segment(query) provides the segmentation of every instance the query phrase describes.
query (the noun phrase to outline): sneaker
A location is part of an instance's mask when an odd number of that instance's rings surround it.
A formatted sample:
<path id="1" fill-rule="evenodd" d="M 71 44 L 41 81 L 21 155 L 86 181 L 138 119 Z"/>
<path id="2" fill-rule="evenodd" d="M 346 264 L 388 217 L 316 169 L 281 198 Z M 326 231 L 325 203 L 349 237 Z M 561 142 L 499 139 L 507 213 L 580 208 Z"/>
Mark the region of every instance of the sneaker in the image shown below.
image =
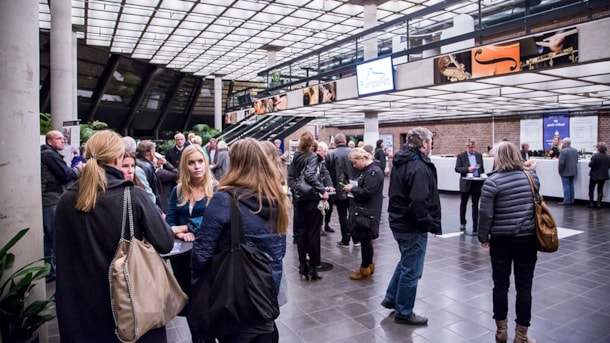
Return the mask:
<path id="1" fill-rule="evenodd" d="M 331 233 L 333 233 L 336 231 L 333 229 L 329 226 L 325 226 L 324 231 Z"/>
<path id="2" fill-rule="evenodd" d="M 360 247 L 361 245 L 361 243 L 359 242 L 355 242 L 353 243 L 354 247 Z"/>
<path id="3" fill-rule="evenodd" d="M 395 304 L 392 302 L 388 301 L 384 299 L 381 303 L 381 306 L 385 307 L 383 308 L 394 310 L 395 308 Z"/>
<path id="4" fill-rule="evenodd" d="M 429 318 L 412 313 L 411 315 L 407 317 L 403 317 L 396 315 L 395 316 L 394 322 L 397 324 L 418 326 L 427 325 L 428 319 Z"/>
<path id="5" fill-rule="evenodd" d="M 338 241 L 337 244 L 337 246 L 344 248 L 349 248 L 349 242 Z"/>

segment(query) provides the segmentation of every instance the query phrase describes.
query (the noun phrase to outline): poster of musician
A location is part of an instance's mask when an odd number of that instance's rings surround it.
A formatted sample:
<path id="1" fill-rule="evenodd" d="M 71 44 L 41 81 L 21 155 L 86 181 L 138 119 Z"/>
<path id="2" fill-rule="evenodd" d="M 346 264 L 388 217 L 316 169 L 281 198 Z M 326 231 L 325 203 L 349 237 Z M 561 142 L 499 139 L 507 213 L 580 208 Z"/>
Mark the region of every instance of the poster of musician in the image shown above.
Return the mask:
<path id="1" fill-rule="evenodd" d="M 328 103 L 332 102 L 336 100 L 336 83 L 337 82 L 333 81 L 331 82 L 319 85 L 319 103 Z"/>
<path id="2" fill-rule="evenodd" d="M 519 41 L 521 52 L 521 70 L 531 70 L 552 67 L 559 65 L 575 63 L 578 62 L 578 31 L 576 27 L 570 27 L 526 38 Z"/>
<path id="3" fill-rule="evenodd" d="M 443 84 L 465 80 L 472 78 L 471 57 L 471 52 L 469 51 L 464 52 L 444 55 L 434 59 L 434 84 Z"/>

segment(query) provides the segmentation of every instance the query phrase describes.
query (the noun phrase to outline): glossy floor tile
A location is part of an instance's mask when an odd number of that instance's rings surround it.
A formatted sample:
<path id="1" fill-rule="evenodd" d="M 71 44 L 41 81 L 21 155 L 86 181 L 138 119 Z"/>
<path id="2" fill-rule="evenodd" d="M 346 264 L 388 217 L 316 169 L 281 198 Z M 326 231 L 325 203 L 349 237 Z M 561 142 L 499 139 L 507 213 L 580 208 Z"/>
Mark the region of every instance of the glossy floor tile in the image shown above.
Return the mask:
<path id="1" fill-rule="evenodd" d="M 335 246 L 340 237 L 336 212 L 332 213 L 331 226 L 338 231 L 321 238 L 322 261 L 332 264 L 332 269 L 323 273 L 323 280 L 316 282 L 300 281 L 297 270 L 298 260 L 291 233 L 287 236 L 288 248 L 284 262 L 289 302 L 281 308 L 281 314 L 277 321 L 281 343 L 304 342 L 428 342 L 434 343 L 494 342 L 495 324 L 492 318 L 492 285 L 490 261 L 487 250 L 480 247 L 476 238 L 459 234 L 459 194 L 441 194 L 444 236 L 429 236 L 423 279 L 419 283 L 415 312 L 429 317 L 428 326 L 414 327 L 394 324 L 393 311 L 383 308 L 380 304 L 395 266 L 399 259 L 398 249 L 389 229 L 386 215 L 382 215 L 380 238 L 374 242 L 376 271 L 372 278 L 360 281 L 349 280 L 349 275 L 359 267 L 360 247 L 342 248 Z M 588 209 L 584 203 L 571 206 L 559 206 L 556 199 L 547 199 L 559 227 L 582 232 L 561 239 L 559 251 L 551 254 L 539 253 L 533 287 L 533 317 L 529 335 L 544 343 L 610 342 L 610 211 L 608 207 L 600 209 Z M 167 328 L 168 342 L 190 342 L 190 334 L 184 318 L 173 319 Z M 514 291 L 510 291 L 509 342 L 514 338 Z M 56 323 L 52 323 L 50 328 L 51 342 L 59 342 Z M 53 285 L 49 283 L 50 293 L 52 294 Z M 383 205 L 387 209 L 387 197 Z"/>

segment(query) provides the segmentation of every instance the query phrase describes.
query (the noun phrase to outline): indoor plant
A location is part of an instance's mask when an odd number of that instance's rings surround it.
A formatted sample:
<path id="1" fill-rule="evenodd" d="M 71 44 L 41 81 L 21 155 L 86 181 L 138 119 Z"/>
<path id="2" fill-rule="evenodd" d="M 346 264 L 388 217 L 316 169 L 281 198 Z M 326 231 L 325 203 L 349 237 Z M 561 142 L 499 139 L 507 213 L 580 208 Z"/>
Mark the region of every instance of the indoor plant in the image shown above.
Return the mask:
<path id="1" fill-rule="evenodd" d="M 20 231 L 5 245 L 0 250 L 0 279 L 4 281 L 0 285 L 0 342 L 28 342 L 45 322 L 52 320 L 56 316 L 48 314 L 48 310 L 52 309 L 55 303 L 54 299 L 36 300 L 26 306 L 26 301 L 32 288 L 36 286 L 35 282 L 45 278 L 50 272 L 50 264 L 39 264 L 42 259 L 25 265 L 14 272 L 4 280 L 3 278 L 4 272 L 14 267 L 15 255 L 8 251 L 30 230 L 27 228 Z"/>

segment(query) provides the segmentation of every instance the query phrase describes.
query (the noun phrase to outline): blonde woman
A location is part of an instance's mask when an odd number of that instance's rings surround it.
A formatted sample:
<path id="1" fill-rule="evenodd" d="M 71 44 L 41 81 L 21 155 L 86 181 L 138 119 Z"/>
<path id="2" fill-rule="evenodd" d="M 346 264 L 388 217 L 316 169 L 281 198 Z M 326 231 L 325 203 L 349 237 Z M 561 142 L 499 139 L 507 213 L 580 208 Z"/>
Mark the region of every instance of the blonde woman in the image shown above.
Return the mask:
<path id="1" fill-rule="evenodd" d="M 68 189 L 59 200 L 55 225 L 56 229 L 57 273 L 56 293 L 57 315 L 61 340 L 65 342 L 119 342 L 115 333 L 115 325 L 111 309 L 109 293 L 108 269 L 117 247 L 121 235 L 124 188 L 129 186 L 131 194 L 134 222 L 134 236 L 139 239 L 145 239 L 152 244 L 159 253 L 167 253 L 172 249 L 173 241 L 171 230 L 157 213 L 154 203 L 149 199 L 145 191 L 125 180 L 121 169 L 125 147 L 121 138 L 117 133 L 110 131 L 99 131 L 87 141 L 85 156 L 87 162 L 82 172 L 79 182 Z M 166 342 L 165 327 L 148 331 L 138 342 Z"/>
<path id="2" fill-rule="evenodd" d="M 358 280 L 367 278 L 373 274 L 375 269 L 373 262 L 374 249 L 371 241 L 379 236 L 379 226 L 383 197 L 382 193 L 384 180 L 384 173 L 377 165 L 373 163 L 373 156 L 368 152 L 361 148 L 355 148 L 350 152 L 349 156 L 356 172 L 357 180 L 357 185 L 347 184 L 342 190 L 352 194 L 353 198 L 350 208 L 351 237 L 361 242 L 361 264 L 359 269 L 354 273 L 350 275 L 350 279 L 354 280 Z"/>
<path id="3" fill-rule="evenodd" d="M 230 149 L 230 168 L 219 183 L 217 191 L 212 198 L 204 215 L 201 227 L 197 232 L 192 254 L 193 278 L 201 277 L 213 258 L 215 252 L 228 248 L 231 240 L 230 235 L 231 229 L 230 216 L 231 202 L 234 197 L 238 201 L 246 241 L 268 254 L 270 258 L 275 289 L 278 293 L 283 272 L 283 259 L 286 249 L 286 234 L 289 223 L 290 201 L 282 189 L 280 172 L 272 163 L 258 141 L 251 138 L 245 138 L 234 143 Z M 274 335 L 277 340 L 277 331 L 273 321 L 256 323 L 246 327 L 235 327 L 231 334 L 221 337 L 215 337 L 221 342 L 272 342 Z M 194 328 L 191 330 L 199 334 L 198 330 Z"/>
<path id="4" fill-rule="evenodd" d="M 207 206 L 213 194 L 214 182 L 210 172 L 209 165 L 202 148 L 195 144 L 191 144 L 183 150 L 180 161 L 179 174 L 179 182 L 171 191 L 166 219 L 176 238 L 189 242 L 194 241 L 195 233 L 198 229 Z M 188 252 L 171 258 L 172 268 L 177 279 L 182 288 L 187 294 L 190 289 L 190 262 L 191 256 Z"/>

